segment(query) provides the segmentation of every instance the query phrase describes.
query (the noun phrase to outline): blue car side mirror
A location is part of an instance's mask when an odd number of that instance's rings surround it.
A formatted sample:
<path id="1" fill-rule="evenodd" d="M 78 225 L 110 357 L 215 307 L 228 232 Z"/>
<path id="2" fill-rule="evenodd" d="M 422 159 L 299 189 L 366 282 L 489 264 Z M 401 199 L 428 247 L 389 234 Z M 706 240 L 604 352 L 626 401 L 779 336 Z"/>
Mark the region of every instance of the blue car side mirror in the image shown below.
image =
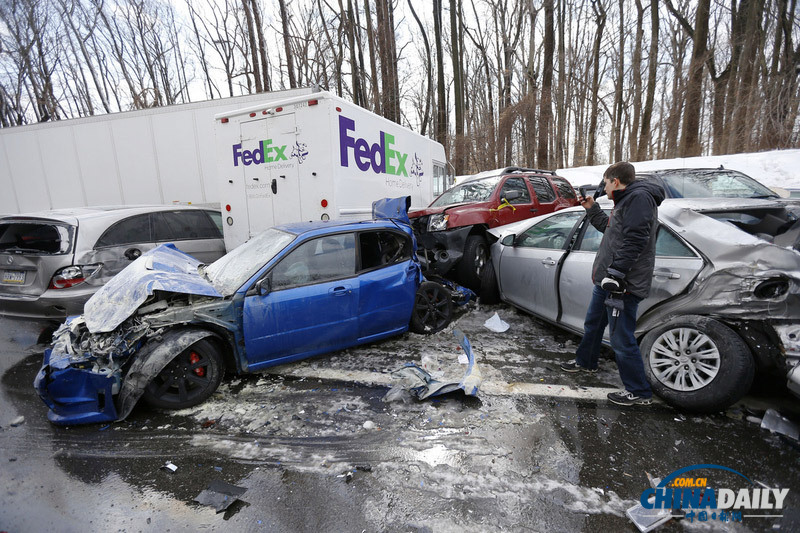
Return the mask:
<path id="1" fill-rule="evenodd" d="M 260 296 L 268 295 L 271 291 L 271 282 L 269 277 L 261 279 L 257 282 L 255 287 L 256 293 Z"/>

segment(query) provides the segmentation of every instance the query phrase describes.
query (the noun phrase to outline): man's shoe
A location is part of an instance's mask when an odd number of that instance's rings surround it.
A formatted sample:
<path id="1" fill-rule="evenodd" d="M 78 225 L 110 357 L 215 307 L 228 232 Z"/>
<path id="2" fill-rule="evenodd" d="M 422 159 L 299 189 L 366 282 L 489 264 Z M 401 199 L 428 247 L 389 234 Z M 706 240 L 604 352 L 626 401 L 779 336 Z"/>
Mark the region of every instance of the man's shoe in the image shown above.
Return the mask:
<path id="1" fill-rule="evenodd" d="M 648 405 L 652 404 L 652 399 L 638 396 L 626 390 L 610 393 L 607 396 L 612 403 L 625 406 L 640 405 Z"/>
<path id="2" fill-rule="evenodd" d="M 583 367 L 577 364 L 577 360 L 572 360 L 565 363 L 561 363 L 560 367 L 562 371 L 570 373 L 575 373 L 580 371 L 592 373 L 596 373 L 599 369 L 591 369 Z"/>

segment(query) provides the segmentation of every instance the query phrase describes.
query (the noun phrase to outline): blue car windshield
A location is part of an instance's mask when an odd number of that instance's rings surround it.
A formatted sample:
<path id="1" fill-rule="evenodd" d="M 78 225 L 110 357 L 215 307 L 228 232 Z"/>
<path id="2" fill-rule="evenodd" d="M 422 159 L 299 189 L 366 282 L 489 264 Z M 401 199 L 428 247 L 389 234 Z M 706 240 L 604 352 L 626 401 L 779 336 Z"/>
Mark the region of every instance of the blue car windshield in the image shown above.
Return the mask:
<path id="1" fill-rule="evenodd" d="M 232 295 L 250 278 L 276 255 L 295 239 L 296 235 L 272 228 L 257 235 L 211 264 L 205 267 L 205 273 L 217 291 L 224 296 Z"/>
<path id="2" fill-rule="evenodd" d="M 498 182 L 501 180 L 502 176 L 494 176 L 482 179 L 474 180 L 458 185 L 445 192 L 430 205 L 430 207 L 440 207 L 459 203 L 472 202 L 480 202 L 487 201 L 491 196 Z"/>

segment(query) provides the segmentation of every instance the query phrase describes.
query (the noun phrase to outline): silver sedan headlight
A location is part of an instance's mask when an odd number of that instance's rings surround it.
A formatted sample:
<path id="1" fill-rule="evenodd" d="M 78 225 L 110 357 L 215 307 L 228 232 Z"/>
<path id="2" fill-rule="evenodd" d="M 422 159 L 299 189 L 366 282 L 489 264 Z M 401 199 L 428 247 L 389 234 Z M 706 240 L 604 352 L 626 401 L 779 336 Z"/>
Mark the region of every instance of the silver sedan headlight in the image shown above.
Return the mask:
<path id="1" fill-rule="evenodd" d="M 435 214 L 430 216 L 428 224 L 428 231 L 431 232 L 438 231 L 442 231 L 447 229 L 447 222 L 450 216 L 446 214 Z"/>

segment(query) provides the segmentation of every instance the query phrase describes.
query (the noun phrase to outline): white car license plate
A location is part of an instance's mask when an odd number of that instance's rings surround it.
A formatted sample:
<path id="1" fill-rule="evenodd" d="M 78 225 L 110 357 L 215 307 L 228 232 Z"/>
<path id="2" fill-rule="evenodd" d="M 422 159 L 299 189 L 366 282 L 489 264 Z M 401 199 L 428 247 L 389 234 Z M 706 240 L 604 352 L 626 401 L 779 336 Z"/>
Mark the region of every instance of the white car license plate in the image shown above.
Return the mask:
<path id="1" fill-rule="evenodd" d="M 2 274 L 2 283 L 9 284 L 23 284 L 25 281 L 25 271 L 4 270 Z"/>

